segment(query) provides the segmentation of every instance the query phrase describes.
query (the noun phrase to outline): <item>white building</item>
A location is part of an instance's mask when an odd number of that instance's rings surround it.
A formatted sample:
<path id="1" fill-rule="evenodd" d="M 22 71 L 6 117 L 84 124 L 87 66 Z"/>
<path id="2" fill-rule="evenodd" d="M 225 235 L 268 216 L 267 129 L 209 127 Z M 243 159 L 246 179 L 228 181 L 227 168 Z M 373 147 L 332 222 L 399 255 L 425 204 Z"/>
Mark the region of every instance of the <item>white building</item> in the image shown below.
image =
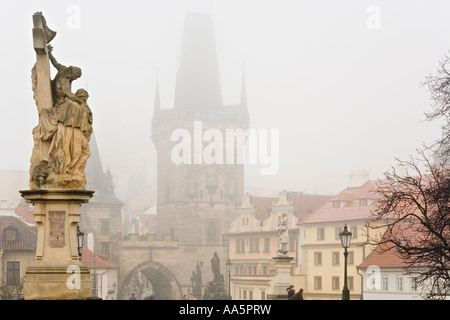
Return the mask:
<path id="1" fill-rule="evenodd" d="M 395 254 L 395 249 L 382 253 L 380 247 L 377 247 L 357 268 L 362 278 L 362 300 L 422 300 L 421 291 L 417 284 L 414 275 L 405 275 L 405 264 L 401 258 Z"/>

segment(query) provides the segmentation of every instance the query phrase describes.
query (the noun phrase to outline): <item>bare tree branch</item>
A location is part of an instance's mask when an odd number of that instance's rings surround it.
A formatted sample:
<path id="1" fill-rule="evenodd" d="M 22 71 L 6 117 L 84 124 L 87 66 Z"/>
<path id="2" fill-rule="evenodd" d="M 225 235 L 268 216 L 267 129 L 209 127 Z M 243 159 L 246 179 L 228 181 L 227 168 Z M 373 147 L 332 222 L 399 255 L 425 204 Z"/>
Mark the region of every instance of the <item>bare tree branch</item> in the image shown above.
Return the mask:
<path id="1" fill-rule="evenodd" d="M 395 170 L 385 173 L 385 179 L 379 180 L 375 190 L 380 196 L 367 227 L 374 229 L 387 229 L 382 237 L 370 238 L 370 244 L 379 245 L 383 252 L 393 250 L 405 262 L 405 273 L 417 275 L 416 282 L 420 284 L 426 297 L 430 299 L 441 299 L 450 294 L 450 198 L 450 169 L 442 165 L 435 165 L 430 162 L 423 151 L 419 151 L 419 157 L 415 159 L 411 158 L 407 161 L 397 160 L 399 164 L 411 170 L 412 174 L 404 176 L 397 174 Z"/>

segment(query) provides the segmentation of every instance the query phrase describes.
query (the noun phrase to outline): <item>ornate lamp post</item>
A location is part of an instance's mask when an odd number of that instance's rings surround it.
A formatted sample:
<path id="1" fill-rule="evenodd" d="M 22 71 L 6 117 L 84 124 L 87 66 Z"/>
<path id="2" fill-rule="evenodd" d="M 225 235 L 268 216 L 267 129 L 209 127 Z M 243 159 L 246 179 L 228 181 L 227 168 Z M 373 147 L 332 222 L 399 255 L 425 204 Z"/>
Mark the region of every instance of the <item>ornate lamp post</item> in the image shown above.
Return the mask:
<path id="1" fill-rule="evenodd" d="M 228 296 L 231 301 L 230 287 L 231 281 L 231 276 L 232 264 L 229 258 L 228 258 L 226 262 L 226 270 L 228 274 Z"/>
<path id="2" fill-rule="evenodd" d="M 349 290 L 347 284 L 347 258 L 348 254 L 347 250 L 350 246 L 351 241 L 352 233 L 348 231 L 347 226 L 345 223 L 344 230 L 339 234 L 340 236 L 342 246 L 344 249 L 344 258 L 345 256 L 344 265 L 344 285 L 342 293 L 342 300 L 350 300 L 350 295 Z"/>
<path id="3" fill-rule="evenodd" d="M 78 224 L 77 227 L 77 243 L 78 253 L 81 258 L 81 250 L 83 246 L 83 242 L 84 234 L 80 229 Z"/>

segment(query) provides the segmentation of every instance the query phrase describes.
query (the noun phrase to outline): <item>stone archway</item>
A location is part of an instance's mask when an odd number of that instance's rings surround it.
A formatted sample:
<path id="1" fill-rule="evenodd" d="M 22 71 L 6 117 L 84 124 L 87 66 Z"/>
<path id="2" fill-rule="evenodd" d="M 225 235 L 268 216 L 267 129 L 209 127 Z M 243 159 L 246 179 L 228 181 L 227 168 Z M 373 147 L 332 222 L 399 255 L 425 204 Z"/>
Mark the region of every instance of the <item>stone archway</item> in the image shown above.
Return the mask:
<path id="1" fill-rule="evenodd" d="M 120 285 L 118 295 L 118 299 L 127 299 L 128 295 L 129 285 L 137 275 L 141 274 L 150 281 L 153 289 L 153 299 L 158 300 L 181 300 L 181 289 L 177 280 L 171 271 L 161 264 L 153 261 L 154 262 L 146 262 L 142 263 L 129 272 L 124 278 Z"/>

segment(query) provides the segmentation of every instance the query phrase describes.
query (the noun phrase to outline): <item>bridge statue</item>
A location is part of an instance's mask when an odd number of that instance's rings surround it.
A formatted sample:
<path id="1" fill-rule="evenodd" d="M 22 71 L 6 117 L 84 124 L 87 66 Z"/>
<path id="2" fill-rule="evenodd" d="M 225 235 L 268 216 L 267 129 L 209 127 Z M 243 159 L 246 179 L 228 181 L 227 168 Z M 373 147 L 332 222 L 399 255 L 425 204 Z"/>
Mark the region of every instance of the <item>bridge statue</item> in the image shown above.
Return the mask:
<path id="1" fill-rule="evenodd" d="M 44 18 L 41 13 L 36 13 L 34 17 L 42 17 L 44 32 L 49 34 L 50 38 L 46 40 L 47 44 L 38 43 L 39 47 L 37 54 L 38 58 L 32 70 L 32 86 L 39 116 L 39 123 L 33 130 L 34 146 L 31 159 L 30 178 L 30 189 L 83 189 L 86 183 L 85 170 L 86 162 L 90 155 L 89 142 L 92 131 L 93 116 L 90 108 L 87 103 L 89 95 L 86 90 L 80 89 L 73 93 L 71 88 L 72 82 L 81 77 L 82 73 L 80 67 L 70 66 L 65 66 L 58 62 L 52 54 L 53 48 L 49 43 L 57 33 L 48 29 Z M 54 80 L 50 80 L 48 61 L 43 61 L 39 59 L 41 55 L 45 56 L 57 70 Z M 45 76 L 41 75 L 45 71 Z"/>
<path id="2" fill-rule="evenodd" d="M 32 130 L 34 143 L 30 163 L 29 190 L 21 190 L 20 192 L 25 201 L 34 205 L 34 219 L 36 223 L 38 236 L 36 248 L 35 260 L 30 262 L 25 273 L 24 298 L 28 300 L 85 299 L 91 296 L 91 289 L 89 268 L 82 264 L 77 242 L 77 230 L 80 219 L 80 208 L 82 203 L 87 203 L 95 192 L 84 189 L 86 183 L 85 170 L 86 163 L 90 155 L 89 142 L 92 131 L 92 113 L 87 101 L 89 95 L 85 89 L 72 90 L 72 82 L 81 77 L 81 68 L 60 64 L 53 55 L 53 47 L 49 44 L 57 34 L 47 26 L 46 20 L 41 12 L 36 12 L 33 16 L 33 46 L 37 57 L 31 72 L 33 97 L 36 104 L 39 118 L 37 126 Z M 50 63 L 57 71 L 53 80 L 50 75 Z"/>
<path id="3" fill-rule="evenodd" d="M 277 229 L 278 233 L 278 237 L 279 255 L 287 255 L 288 249 L 288 218 L 286 213 L 284 212 L 281 217 L 281 219 L 278 225 Z"/>
<path id="4" fill-rule="evenodd" d="M 224 300 L 229 299 L 228 293 L 225 288 L 225 284 L 223 274 L 220 273 L 220 259 L 217 253 L 218 252 L 214 252 L 213 258 L 211 260 L 211 267 L 214 277 L 212 281 L 208 282 L 207 286 L 204 291 L 203 300 Z"/>

